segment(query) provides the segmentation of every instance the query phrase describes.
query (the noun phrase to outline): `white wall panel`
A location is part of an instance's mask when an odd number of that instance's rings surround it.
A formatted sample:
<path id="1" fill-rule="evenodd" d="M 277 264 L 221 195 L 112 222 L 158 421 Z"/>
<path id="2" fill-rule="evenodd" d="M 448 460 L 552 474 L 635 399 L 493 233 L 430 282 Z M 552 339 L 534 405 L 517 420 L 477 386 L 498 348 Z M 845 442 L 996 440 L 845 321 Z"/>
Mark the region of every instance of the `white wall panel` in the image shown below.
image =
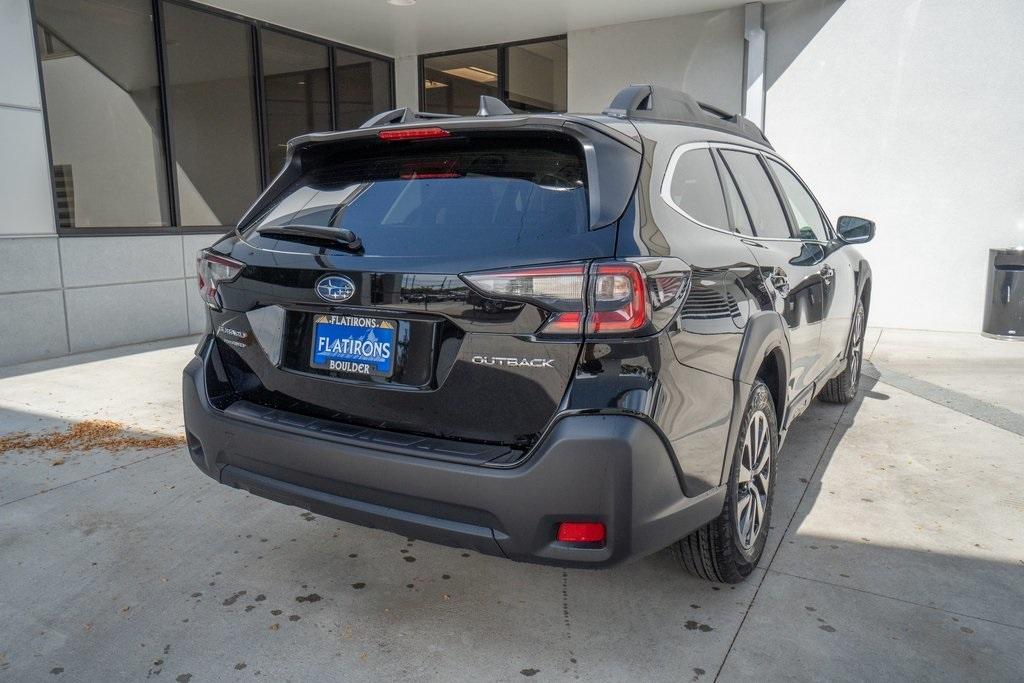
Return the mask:
<path id="1" fill-rule="evenodd" d="M 65 287 L 76 287 L 163 280 L 185 277 L 182 248 L 182 235 L 155 235 L 151 236 L 107 236 L 66 238 L 61 240 L 61 246 L 64 280 Z"/>
<path id="2" fill-rule="evenodd" d="M 62 292 L 58 290 L 0 295 L 0 347 L 0 366 L 64 355 L 68 353 L 68 346 Z"/>
<path id="3" fill-rule="evenodd" d="M 1024 32 L 1024 4 L 1016 0 L 845 0 L 798 0 L 766 7 L 768 54 L 767 136 L 813 188 L 834 220 L 840 213 L 862 215 L 878 221 L 878 239 L 863 248 L 875 272 L 871 324 L 911 328 L 979 331 L 982 319 L 988 248 L 1024 245 L 1024 81 L 1022 77 L 1021 36 Z"/>
<path id="4" fill-rule="evenodd" d="M 61 289 L 61 274 L 57 237 L 42 237 L 0 238 L 0 294 L 53 289 Z"/>
<path id="5" fill-rule="evenodd" d="M 415 110 L 419 110 L 419 84 L 418 61 L 417 55 L 398 57 L 395 62 L 395 69 L 396 107 L 409 107 Z"/>
<path id="6" fill-rule="evenodd" d="M 184 280 L 80 288 L 65 290 L 71 351 L 73 353 L 188 335 L 189 331 L 188 311 Z"/>
<path id="7" fill-rule="evenodd" d="M 53 213 L 53 199 L 46 147 L 44 122 L 41 111 L 0 107 L 0 215 L 0 234 L 34 234 L 55 232 L 55 223 Z M 0 66 L 5 72 L 7 66 Z"/>
<path id="8" fill-rule="evenodd" d="M 740 112 L 742 99 L 743 47 L 744 16 L 742 6 L 732 9 L 568 32 L 568 103 L 570 112 L 601 112 L 620 89 L 632 83 L 652 83 L 686 91 L 702 100 L 734 112 Z"/>
<path id="9" fill-rule="evenodd" d="M 32 24 L 28 0 L 0 0 L 0 66 L 0 104 L 33 108 L 37 109 L 41 107 L 37 65 L 32 34 Z"/>

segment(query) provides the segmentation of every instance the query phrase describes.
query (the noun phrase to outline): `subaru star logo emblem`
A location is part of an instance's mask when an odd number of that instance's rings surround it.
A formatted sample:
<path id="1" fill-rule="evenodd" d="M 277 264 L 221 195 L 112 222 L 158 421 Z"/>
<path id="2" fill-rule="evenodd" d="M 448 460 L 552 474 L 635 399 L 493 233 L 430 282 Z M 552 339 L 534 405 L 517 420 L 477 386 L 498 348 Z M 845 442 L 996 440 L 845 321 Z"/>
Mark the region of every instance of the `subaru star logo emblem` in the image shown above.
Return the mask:
<path id="1" fill-rule="evenodd" d="M 335 275 L 322 277 L 316 284 L 315 289 L 318 296 L 322 299 L 328 302 L 339 302 L 346 301 L 354 295 L 355 291 L 355 284 L 351 279 L 345 276 Z"/>

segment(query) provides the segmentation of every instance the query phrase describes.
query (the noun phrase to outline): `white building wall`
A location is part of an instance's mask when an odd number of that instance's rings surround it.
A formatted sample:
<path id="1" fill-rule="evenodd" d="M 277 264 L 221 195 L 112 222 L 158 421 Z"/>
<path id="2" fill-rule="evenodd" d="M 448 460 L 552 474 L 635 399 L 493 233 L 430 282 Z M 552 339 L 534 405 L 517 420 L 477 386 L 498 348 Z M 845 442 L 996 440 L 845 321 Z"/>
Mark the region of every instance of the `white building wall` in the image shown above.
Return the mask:
<path id="1" fill-rule="evenodd" d="M 0 148 L 3 152 L 0 175 L 0 235 L 54 234 L 53 205 L 46 152 L 45 131 L 28 0 L 0 0 L 0 111 Z"/>
<path id="2" fill-rule="evenodd" d="M 0 193 L 0 366 L 131 343 L 201 333 L 205 321 L 195 282 L 194 253 L 214 241 L 216 235 L 112 237 L 57 237 L 44 121 L 28 0 L 0 0 Z"/>
<path id="3" fill-rule="evenodd" d="M 742 98 L 744 12 L 742 6 L 731 9 L 568 32 L 568 109 L 577 112 L 599 112 L 606 108 L 618 90 L 632 83 L 652 83 L 686 91 L 702 100 L 730 111 L 740 111 Z"/>
<path id="4" fill-rule="evenodd" d="M 397 57 L 395 61 L 395 81 L 396 107 L 408 107 L 414 110 L 419 110 L 419 84 L 418 59 L 416 55 Z"/>
<path id="5" fill-rule="evenodd" d="M 875 273 L 871 324 L 924 329 L 979 331 L 983 312 L 988 248 L 1024 245 L 1024 82 L 1021 53 L 1024 4 L 1018 0 L 795 0 L 766 7 L 767 77 L 766 133 L 781 154 L 793 163 L 835 219 L 840 214 L 862 215 L 878 221 L 877 240 L 863 248 Z"/>

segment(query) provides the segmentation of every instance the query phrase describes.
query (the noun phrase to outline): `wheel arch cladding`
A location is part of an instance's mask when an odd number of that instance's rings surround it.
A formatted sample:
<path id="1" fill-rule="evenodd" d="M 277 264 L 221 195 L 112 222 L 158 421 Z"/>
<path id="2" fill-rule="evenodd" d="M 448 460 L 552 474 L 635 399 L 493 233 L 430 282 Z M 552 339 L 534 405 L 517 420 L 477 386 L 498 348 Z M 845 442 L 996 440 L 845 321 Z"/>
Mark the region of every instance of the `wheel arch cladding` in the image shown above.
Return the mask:
<path id="1" fill-rule="evenodd" d="M 764 311 L 748 319 L 733 375 L 734 395 L 730 431 L 723 459 L 720 483 L 725 481 L 737 441 L 739 425 L 753 384 L 764 371 L 765 367 L 774 364 L 777 382 L 775 391 L 768 387 L 773 397 L 777 420 L 781 420 L 788 397 L 787 393 L 790 362 L 790 349 L 784 319 L 776 311 Z"/>
<path id="2" fill-rule="evenodd" d="M 857 296 L 859 301 L 863 301 L 866 315 L 869 312 L 872 287 L 872 274 L 870 266 L 866 260 L 860 260 L 858 271 Z"/>

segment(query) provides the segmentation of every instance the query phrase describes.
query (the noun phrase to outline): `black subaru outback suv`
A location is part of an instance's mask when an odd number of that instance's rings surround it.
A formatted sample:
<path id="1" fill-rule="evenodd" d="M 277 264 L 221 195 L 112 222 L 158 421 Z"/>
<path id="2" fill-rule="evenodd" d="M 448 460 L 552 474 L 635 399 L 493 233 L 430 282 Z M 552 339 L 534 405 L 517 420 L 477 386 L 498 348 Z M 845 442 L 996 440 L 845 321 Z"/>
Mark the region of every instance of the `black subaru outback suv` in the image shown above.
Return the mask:
<path id="1" fill-rule="evenodd" d="M 603 115 L 515 114 L 498 101 L 484 97 L 477 117 L 448 117 L 397 110 L 378 115 L 356 130 L 308 135 L 290 141 L 286 165 L 232 233 L 198 255 L 198 281 L 209 310 L 209 332 L 184 372 L 184 408 L 189 452 L 197 467 L 222 483 L 343 520 L 508 558 L 570 566 L 606 566 L 671 546 L 685 569 L 713 581 L 737 582 L 749 574 L 765 547 L 781 445 L 794 420 L 818 394 L 826 401 L 849 402 L 856 393 L 871 289 L 870 267 L 852 245 L 872 239 L 874 223 L 844 216 L 834 228 L 808 189 L 752 123 L 658 86 L 632 86 L 621 91 Z"/>

